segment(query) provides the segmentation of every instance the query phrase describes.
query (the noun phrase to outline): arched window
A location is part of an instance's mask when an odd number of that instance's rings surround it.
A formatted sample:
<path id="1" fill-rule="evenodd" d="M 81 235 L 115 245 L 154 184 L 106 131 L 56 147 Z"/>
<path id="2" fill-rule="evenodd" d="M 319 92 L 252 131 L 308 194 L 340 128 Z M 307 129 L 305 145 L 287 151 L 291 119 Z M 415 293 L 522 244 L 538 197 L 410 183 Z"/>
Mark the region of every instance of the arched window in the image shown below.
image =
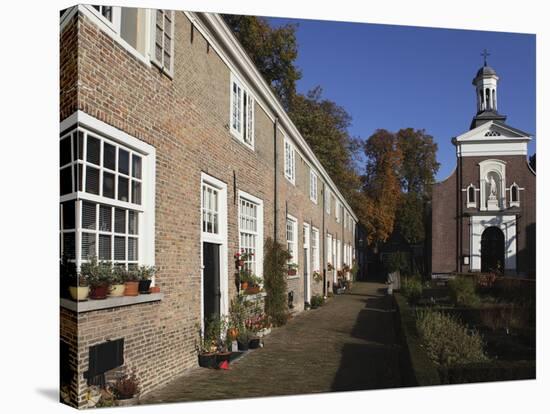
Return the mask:
<path id="1" fill-rule="evenodd" d="M 496 110 L 496 90 L 494 89 L 492 89 L 492 109 L 495 110 Z"/>
<path id="2" fill-rule="evenodd" d="M 483 95 L 483 89 L 480 89 L 479 92 L 479 110 L 481 111 L 485 109 Z"/>
<path id="3" fill-rule="evenodd" d="M 467 189 L 467 208 L 475 208 L 476 206 L 476 189 L 473 184 L 470 184 Z"/>
<path id="4" fill-rule="evenodd" d="M 518 208 L 520 204 L 519 195 L 519 189 L 518 185 L 515 183 L 511 185 L 510 190 L 510 206 L 518 206 Z"/>
<path id="5" fill-rule="evenodd" d="M 490 97 L 490 89 L 488 88 L 487 87 L 485 91 L 486 95 L 486 100 L 485 98 L 486 106 L 486 110 L 492 109 L 490 107 L 491 98 Z"/>

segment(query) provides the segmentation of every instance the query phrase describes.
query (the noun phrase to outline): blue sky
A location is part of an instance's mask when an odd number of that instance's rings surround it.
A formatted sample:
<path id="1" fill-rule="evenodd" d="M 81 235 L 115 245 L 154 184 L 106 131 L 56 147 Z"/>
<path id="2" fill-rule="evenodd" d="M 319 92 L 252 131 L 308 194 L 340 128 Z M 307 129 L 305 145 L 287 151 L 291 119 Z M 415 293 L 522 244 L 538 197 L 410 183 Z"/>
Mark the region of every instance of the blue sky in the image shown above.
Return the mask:
<path id="1" fill-rule="evenodd" d="M 322 21 L 270 18 L 269 23 L 276 26 L 287 23 L 298 23 L 297 35 L 299 50 L 297 64 L 303 72 L 298 85 L 299 92 L 305 92 L 317 85 L 323 86 L 324 96 L 344 107 L 353 118 L 351 129 L 352 135 L 367 139 L 378 127 L 394 131 L 407 127 L 425 130 L 437 140 L 439 148 L 437 156 L 441 167 L 436 179 L 443 179 L 452 172 L 455 164 L 455 153 L 451 138 L 467 131 L 476 109 L 474 88 L 471 82 L 484 59 L 479 55 L 485 47 L 490 51 L 488 62 L 497 72 L 500 78 L 498 92 L 499 112 L 508 116 L 507 123 L 536 136 L 535 97 L 535 36 L 530 34 L 475 31 Z M 533 139 L 529 149 L 530 154 L 536 151 Z"/>

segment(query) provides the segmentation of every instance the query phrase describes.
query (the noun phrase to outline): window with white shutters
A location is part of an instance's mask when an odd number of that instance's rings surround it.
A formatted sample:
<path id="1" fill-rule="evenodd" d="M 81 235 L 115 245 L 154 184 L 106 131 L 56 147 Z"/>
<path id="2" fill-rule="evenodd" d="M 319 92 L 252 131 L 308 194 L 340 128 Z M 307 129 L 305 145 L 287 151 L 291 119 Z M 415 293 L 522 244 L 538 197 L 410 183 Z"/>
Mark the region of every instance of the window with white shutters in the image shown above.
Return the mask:
<path id="1" fill-rule="evenodd" d="M 230 132 L 240 141 L 251 148 L 254 148 L 254 113 L 255 103 L 252 95 L 235 76 L 231 75 L 231 88 L 230 92 L 231 100 L 230 104 L 231 108 L 230 113 Z"/>
<path id="2" fill-rule="evenodd" d="M 284 166 L 285 176 L 291 183 L 295 184 L 295 151 L 293 146 L 289 140 L 285 138 L 284 145 Z"/>
<path id="3" fill-rule="evenodd" d="M 174 49 L 174 20 L 175 16 L 173 10 L 153 10 L 154 23 L 153 28 L 154 41 L 152 42 L 153 46 L 152 54 L 152 62 L 171 75 L 173 74 L 173 67 L 174 63 L 173 59 Z"/>
<path id="4" fill-rule="evenodd" d="M 155 214 L 145 209 L 144 193 L 147 185 L 155 178 L 146 176 L 146 162 L 155 162 L 148 159 L 151 155 L 142 153 L 118 140 L 113 140 L 103 134 L 78 126 L 62 135 L 60 141 L 60 241 L 61 253 L 78 265 L 92 257 L 102 260 L 111 261 L 129 268 L 138 266 L 142 261 L 143 248 L 141 237 L 146 214 Z"/>

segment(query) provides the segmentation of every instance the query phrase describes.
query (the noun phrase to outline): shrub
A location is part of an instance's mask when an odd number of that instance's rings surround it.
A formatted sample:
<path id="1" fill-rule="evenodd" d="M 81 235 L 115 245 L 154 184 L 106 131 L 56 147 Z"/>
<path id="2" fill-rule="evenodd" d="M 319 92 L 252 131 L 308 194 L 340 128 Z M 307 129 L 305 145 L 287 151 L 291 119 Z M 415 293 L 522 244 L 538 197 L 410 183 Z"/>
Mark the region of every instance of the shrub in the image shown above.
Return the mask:
<path id="1" fill-rule="evenodd" d="M 115 396 L 119 399 L 128 399 L 133 397 L 139 393 L 139 382 L 135 374 L 131 373 L 131 374 L 121 377 L 117 379 L 114 385 L 114 392 Z"/>
<path id="2" fill-rule="evenodd" d="M 483 341 L 481 337 L 477 332 L 469 333 L 467 328 L 459 322 L 457 318 L 443 313 L 427 310 L 423 310 L 417 312 L 417 327 L 427 353 L 431 360 L 436 364 L 442 366 L 449 366 L 457 364 L 464 364 L 478 362 L 485 362 L 489 360 L 483 349 Z"/>
<path id="3" fill-rule="evenodd" d="M 451 300 L 457 305 L 461 306 L 472 307 L 479 305 L 480 299 L 476 292 L 476 282 L 472 278 L 462 277 L 456 277 L 455 279 L 451 279 L 448 284 L 449 287 Z"/>
<path id="4" fill-rule="evenodd" d="M 311 297 L 310 304 L 312 308 L 316 308 L 322 306 L 324 303 L 324 298 L 320 295 L 314 295 Z"/>
<path id="5" fill-rule="evenodd" d="M 291 258 L 290 253 L 279 243 L 270 238 L 265 241 L 264 262 L 264 287 L 267 294 L 265 300 L 265 311 L 271 319 L 274 325 L 279 326 L 283 325 L 287 322 L 288 318 L 287 281 L 288 262 Z"/>
<path id="6" fill-rule="evenodd" d="M 415 276 L 411 277 L 404 278 L 401 282 L 401 287 L 400 291 L 407 299 L 410 304 L 414 304 L 421 298 L 422 294 L 422 282 L 420 276 Z"/>
<path id="7" fill-rule="evenodd" d="M 454 384 L 480 382 L 530 379 L 536 379 L 536 365 L 535 361 L 492 361 L 489 363 L 480 363 L 461 365 L 439 369 L 442 384 Z"/>
<path id="8" fill-rule="evenodd" d="M 388 258 L 385 264 L 388 273 L 392 273 L 396 272 L 407 273 L 410 271 L 409 260 L 409 255 L 405 252 L 398 251 L 394 252 L 388 254 Z"/>

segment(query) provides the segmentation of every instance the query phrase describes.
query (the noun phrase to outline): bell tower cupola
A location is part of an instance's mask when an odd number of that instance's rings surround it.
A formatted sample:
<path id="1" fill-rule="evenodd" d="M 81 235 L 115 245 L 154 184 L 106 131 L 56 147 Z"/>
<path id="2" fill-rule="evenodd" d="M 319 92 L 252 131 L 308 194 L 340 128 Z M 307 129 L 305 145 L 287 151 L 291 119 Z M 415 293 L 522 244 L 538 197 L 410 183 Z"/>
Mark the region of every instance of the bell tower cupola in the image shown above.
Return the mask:
<path id="1" fill-rule="evenodd" d="M 504 122 L 507 116 L 498 114 L 498 108 L 497 87 L 499 78 L 496 72 L 487 62 L 487 57 L 490 55 L 486 49 L 481 54 L 484 59 L 484 64 L 478 71 L 472 83 L 475 87 L 476 91 L 477 110 L 476 115 L 472 121 L 471 128 L 472 129 L 488 121 L 495 120 Z"/>

